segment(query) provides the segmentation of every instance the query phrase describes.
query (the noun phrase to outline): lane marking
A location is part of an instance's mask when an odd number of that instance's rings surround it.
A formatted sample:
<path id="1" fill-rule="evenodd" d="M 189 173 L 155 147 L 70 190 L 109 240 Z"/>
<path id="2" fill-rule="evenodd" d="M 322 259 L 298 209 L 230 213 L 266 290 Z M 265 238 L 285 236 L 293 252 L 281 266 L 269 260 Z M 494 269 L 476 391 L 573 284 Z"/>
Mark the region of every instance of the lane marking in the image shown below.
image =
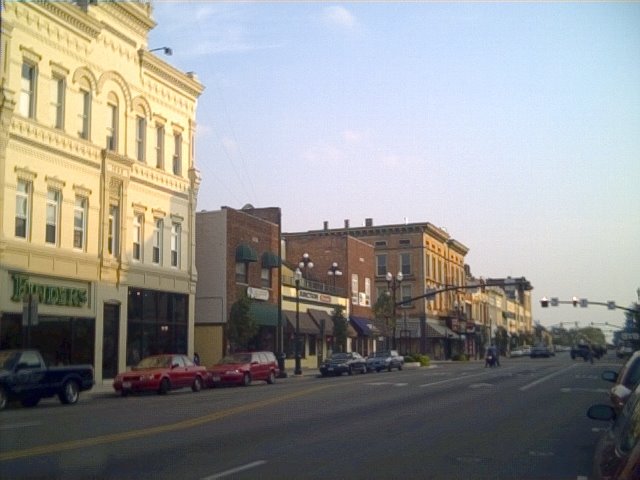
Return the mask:
<path id="1" fill-rule="evenodd" d="M 4 425 L 0 425 L 0 430 L 6 430 L 22 428 L 26 427 L 30 427 L 39 426 L 43 424 L 40 422 L 23 422 L 21 423 L 17 423 Z"/>
<path id="2" fill-rule="evenodd" d="M 571 387 L 565 387 L 560 389 L 560 391 L 564 393 L 577 392 L 601 393 L 608 393 L 609 391 L 608 389 L 598 388 L 583 388 L 579 387 L 575 388 Z"/>
<path id="3" fill-rule="evenodd" d="M 242 405 L 219 411 L 206 415 L 169 424 L 87 438 L 33 447 L 21 450 L 14 450 L 0 453 L 0 462 L 15 459 L 61 452 L 70 450 L 98 446 L 128 440 L 195 427 L 220 420 L 227 417 L 301 397 L 326 389 L 339 386 L 335 384 L 313 387 L 286 395 Z"/>
<path id="4" fill-rule="evenodd" d="M 524 386 L 519 388 L 520 391 L 525 391 L 556 376 L 560 375 L 571 369 L 576 367 L 576 364 L 572 364 L 572 365 L 543 377 L 536 380 Z"/>
<path id="5" fill-rule="evenodd" d="M 453 381 L 466 380 L 470 378 L 482 376 L 486 376 L 489 372 L 484 372 L 474 375 L 461 375 L 461 376 L 435 382 L 419 385 L 417 386 L 420 387 L 428 387 L 441 384 L 453 382 Z"/>
<path id="6" fill-rule="evenodd" d="M 221 478 L 254 468 L 262 465 L 268 463 L 264 460 L 260 460 L 241 466 L 215 474 L 210 476 L 204 477 L 200 480 L 215 480 Z"/>

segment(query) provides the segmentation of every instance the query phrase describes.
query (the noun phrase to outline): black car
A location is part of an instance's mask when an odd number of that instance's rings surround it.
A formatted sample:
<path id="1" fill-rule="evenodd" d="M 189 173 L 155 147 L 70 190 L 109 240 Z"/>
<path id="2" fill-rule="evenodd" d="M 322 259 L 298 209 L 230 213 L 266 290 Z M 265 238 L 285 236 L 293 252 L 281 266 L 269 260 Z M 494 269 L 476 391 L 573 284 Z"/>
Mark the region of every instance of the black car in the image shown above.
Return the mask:
<path id="1" fill-rule="evenodd" d="M 536 358 L 541 357 L 548 358 L 553 355 L 552 354 L 551 350 L 545 345 L 538 345 L 540 346 L 536 346 L 531 349 L 530 358 Z"/>
<path id="2" fill-rule="evenodd" d="M 322 376 L 327 376 L 331 375 L 338 376 L 347 373 L 351 375 L 356 372 L 365 373 L 367 372 L 366 359 L 356 352 L 348 352 L 346 353 L 333 353 L 330 358 L 324 361 L 320 368 L 320 372 Z"/>

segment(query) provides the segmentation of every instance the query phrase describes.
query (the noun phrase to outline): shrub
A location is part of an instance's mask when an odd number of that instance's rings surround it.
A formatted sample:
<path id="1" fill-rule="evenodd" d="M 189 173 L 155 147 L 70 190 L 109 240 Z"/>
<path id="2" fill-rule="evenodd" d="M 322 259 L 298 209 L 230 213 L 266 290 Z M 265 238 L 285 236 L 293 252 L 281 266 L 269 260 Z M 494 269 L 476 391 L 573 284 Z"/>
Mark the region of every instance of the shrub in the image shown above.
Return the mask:
<path id="1" fill-rule="evenodd" d="M 420 363 L 421 366 L 428 366 L 430 363 L 430 359 L 431 358 L 426 355 L 417 354 L 413 354 L 411 355 L 407 355 L 403 358 L 405 358 L 405 362 L 416 362 Z"/>
<path id="2" fill-rule="evenodd" d="M 455 361 L 468 361 L 469 359 L 467 355 L 465 354 L 457 354 L 452 356 L 452 360 Z"/>

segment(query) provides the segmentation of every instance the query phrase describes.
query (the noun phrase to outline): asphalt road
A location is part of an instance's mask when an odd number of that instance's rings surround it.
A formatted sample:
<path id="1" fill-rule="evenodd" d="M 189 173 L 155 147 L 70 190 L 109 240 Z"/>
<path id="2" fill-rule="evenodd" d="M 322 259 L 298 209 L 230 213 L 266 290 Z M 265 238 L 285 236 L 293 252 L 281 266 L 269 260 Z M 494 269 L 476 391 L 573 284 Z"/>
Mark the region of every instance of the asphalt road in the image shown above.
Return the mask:
<path id="1" fill-rule="evenodd" d="M 606 403 L 609 384 L 599 378 L 604 369 L 618 369 L 622 363 L 610 355 L 592 365 L 561 354 L 549 359 L 502 359 L 502 367 L 490 369 L 479 363 L 449 363 L 427 368 L 320 379 L 313 375 L 279 380 L 275 385 L 257 384 L 247 387 L 171 392 L 168 396 L 146 395 L 121 398 L 111 394 L 84 395 L 76 406 L 62 406 L 55 400 L 44 400 L 36 409 L 10 408 L 0 413 L 0 478 L 15 479 L 144 479 L 212 480 L 217 479 L 465 479 L 588 479 L 595 442 L 606 425 L 589 420 L 584 413 L 592 403 Z"/>

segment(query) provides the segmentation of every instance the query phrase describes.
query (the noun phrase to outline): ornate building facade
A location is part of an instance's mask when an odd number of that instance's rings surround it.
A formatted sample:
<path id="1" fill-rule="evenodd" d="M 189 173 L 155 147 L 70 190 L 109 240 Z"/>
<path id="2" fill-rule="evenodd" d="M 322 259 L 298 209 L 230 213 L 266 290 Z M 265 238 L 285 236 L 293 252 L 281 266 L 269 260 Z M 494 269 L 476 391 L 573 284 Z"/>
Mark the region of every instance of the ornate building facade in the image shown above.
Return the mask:
<path id="1" fill-rule="evenodd" d="M 37 347 L 53 363 L 93 363 L 97 381 L 111 377 L 147 354 L 168 351 L 192 353 L 196 279 L 195 258 L 195 210 L 200 178 L 196 168 L 193 146 L 197 100 L 204 88 L 192 73 L 182 73 L 148 50 L 148 32 L 155 26 L 149 2 L 6 2 L 2 13 L 0 106 L 0 347 Z"/>

